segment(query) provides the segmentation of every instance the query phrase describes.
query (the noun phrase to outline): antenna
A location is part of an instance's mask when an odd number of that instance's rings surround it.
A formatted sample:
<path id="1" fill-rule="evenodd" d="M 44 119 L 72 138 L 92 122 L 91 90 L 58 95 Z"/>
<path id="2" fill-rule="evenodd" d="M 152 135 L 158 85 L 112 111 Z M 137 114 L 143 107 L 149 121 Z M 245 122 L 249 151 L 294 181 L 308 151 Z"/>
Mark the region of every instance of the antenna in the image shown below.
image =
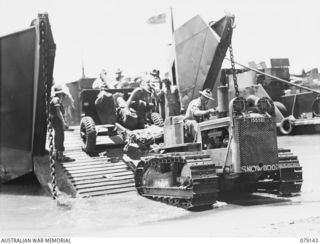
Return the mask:
<path id="1" fill-rule="evenodd" d="M 82 79 L 86 78 L 85 73 L 84 65 L 83 58 L 81 59 L 82 65 L 82 78 L 81 76 Z"/>
<path id="2" fill-rule="evenodd" d="M 173 34 L 174 32 L 174 26 L 173 13 L 172 6 L 170 6 L 171 21 L 171 28 Z"/>

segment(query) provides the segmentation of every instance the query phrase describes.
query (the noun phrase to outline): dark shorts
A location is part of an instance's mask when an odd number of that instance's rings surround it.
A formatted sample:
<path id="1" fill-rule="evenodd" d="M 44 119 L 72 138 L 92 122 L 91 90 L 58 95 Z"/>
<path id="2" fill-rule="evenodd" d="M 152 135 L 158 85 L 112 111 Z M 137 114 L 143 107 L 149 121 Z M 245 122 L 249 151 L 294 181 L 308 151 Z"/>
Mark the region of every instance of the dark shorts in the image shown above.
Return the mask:
<path id="1" fill-rule="evenodd" d="M 65 150 L 64 145 L 64 131 L 62 123 L 60 122 L 53 121 L 52 125 L 54 130 L 54 145 L 56 150 L 59 151 L 63 151 Z"/>

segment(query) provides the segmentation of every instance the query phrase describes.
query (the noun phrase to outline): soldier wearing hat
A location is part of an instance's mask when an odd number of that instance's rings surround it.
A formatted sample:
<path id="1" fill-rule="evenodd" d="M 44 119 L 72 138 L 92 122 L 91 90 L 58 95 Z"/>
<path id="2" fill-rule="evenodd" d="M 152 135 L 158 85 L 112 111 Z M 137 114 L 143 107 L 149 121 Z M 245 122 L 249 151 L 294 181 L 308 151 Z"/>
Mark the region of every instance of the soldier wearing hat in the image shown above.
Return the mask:
<path id="1" fill-rule="evenodd" d="M 52 125 L 55 133 L 54 134 L 55 157 L 56 160 L 62 162 L 70 162 L 75 160 L 65 156 L 63 153 L 65 149 L 64 146 L 64 130 L 68 128 L 68 126 L 65 120 L 64 115 L 65 111 L 63 106 L 62 101 L 65 97 L 67 95 L 63 90 L 61 86 L 55 86 L 54 89 L 54 95 L 51 100 L 50 103 L 50 116 Z"/>
<path id="2" fill-rule="evenodd" d="M 214 108 L 208 109 L 208 104 L 209 100 L 214 100 L 213 96 L 212 98 L 212 93 L 210 89 L 203 89 L 205 90 L 198 92 L 201 94 L 200 97 L 193 100 L 189 103 L 184 119 L 187 131 L 193 136 L 195 142 L 196 140 L 197 130 L 197 123 L 202 122 L 207 118 L 208 118 L 210 114 L 214 114 L 217 112 Z"/>
<path id="3" fill-rule="evenodd" d="M 155 69 L 153 69 L 152 72 L 149 73 L 151 77 L 151 79 L 150 80 L 156 83 L 159 83 L 160 87 L 160 89 L 162 89 L 162 85 L 160 75 L 160 71 Z"/>
<path id="4" fill-rule="evenodd" d="M 151 75 L 156 78 L 159 78 L 160 76 L 160 71 L 155 69 L 153 69 L 151 73 L 150 71 L 150 75 Z"/>

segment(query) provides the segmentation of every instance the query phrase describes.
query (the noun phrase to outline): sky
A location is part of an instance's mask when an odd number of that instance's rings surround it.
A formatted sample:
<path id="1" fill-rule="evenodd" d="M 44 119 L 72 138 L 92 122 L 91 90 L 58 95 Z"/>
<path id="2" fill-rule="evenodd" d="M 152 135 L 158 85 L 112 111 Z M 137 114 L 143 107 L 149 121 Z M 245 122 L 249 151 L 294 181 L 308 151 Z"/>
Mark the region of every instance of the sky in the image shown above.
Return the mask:
<path id="1" fill-rule="evenodd" d="M 320 2 L 316 0 L 213 0 L 95 0 L 0 0 L 0 36 L 6 35 L 28 27 L 32 19 L 36 18 L 37 14 L 43 12 L 48 12 L 55 43 L 57 47 L 54 70 L 54 77 L 56 82 L 71 82 L 77 80 L 81 77 L 83 64 L 86 77 L 97 77 L 102 67 L 113 74 L 117 68 L 121 68 L 125 75 L 135 75 L 141 72 L 150 71 L 155 68 L 160 70 L 162 74 L 168 71 L 169 52 L 171 40 L 171 28 L 169 10 L 172 6 L 175 29 L 199 13 L 207 21 L 221 19 L 225 14 L 225 10 L 235 14 L 236 24 L 233 34 L 233 45 L 235 60 L 246 65 L 250 61 L 266 61 L 268 66 L 270 58 L 289 58 L 291 73 L 301 73 L 302 69 L 308 70 L 320 67 Z M 146 24 L 147 18 L 161 13 L 167 13 L 167 23 L 156 25 Z M 225 61 L 223 67 L 230 67 L 229 61 Z"/>

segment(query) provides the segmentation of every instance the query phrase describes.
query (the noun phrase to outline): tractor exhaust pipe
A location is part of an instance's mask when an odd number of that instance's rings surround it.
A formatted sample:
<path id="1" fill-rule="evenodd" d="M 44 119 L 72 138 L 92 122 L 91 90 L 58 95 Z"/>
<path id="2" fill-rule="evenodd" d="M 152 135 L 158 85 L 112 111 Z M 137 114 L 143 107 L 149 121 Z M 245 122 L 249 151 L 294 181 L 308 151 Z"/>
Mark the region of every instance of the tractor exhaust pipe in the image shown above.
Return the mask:
<path id="1" fill-rule="evenodd" d="M 228 115 L 229 107 L 228 91 L 228 87 L 223 85 L 218 87 L 217 94 L 218 105 L 219 117 L 226 117 Z"/>

